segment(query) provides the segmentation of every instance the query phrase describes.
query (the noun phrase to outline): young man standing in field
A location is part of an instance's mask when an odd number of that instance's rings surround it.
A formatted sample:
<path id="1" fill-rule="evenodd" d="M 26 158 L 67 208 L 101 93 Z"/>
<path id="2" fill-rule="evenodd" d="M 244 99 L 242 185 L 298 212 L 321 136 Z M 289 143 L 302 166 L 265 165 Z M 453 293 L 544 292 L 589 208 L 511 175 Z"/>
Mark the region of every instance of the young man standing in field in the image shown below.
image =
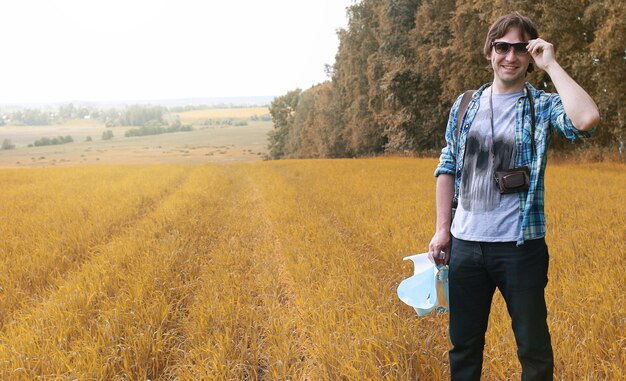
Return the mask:
<path id="1" fill-rule="evenodd" d="M 435 261 L 449 263 L 450 338 L 453 346 L 449 354 L 452 380 L 479 380 L 481 375 L 485 337 L 493 294 L 498 287 L 505 300 L 511 318 L 524 380 L 552 380 L 554 363 L 544 296 L 548 269 L 548 251 L 545 243 L 544 178 L 550 135 L 556 130 L 570 140 L 588 136 L 599 121 L 599 111 L 593 100 L 557 63 L 553 45 L 539 38 L 532 21 L 516 12 L 498 19 L 489 30 L 483 51 L 493 71 L 493 82 L 483 85 L 472 96 L 463 115 L 458 115 L 462 97 L 458 98 L 451 110 L 445 136 L 447 145 L 443 150 L 435 174 L 437 178 L 436 195 L 437 215 L 436 230 L 429 247 L 430 257 Z M 550 74 L 558 95 L 537 90 L 525 81 L 526 73 L 533 71 L 533 64 Z M 508 170 L 498 184 L 494 177 L 494 172 Z M 459 200 L 453 220 L 452 212 L 453 200 Z"/>

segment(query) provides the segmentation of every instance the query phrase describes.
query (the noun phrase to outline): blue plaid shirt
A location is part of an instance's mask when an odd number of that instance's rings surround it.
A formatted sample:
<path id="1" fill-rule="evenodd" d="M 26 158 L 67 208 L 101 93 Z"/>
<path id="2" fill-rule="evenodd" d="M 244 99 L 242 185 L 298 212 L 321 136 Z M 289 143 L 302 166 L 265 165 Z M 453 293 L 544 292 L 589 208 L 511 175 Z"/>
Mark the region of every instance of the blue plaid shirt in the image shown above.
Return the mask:
<path id="1" fill-rule="evenodd" d="M 523 96 L 517 101 L 516 110 L 515 137 L 517 154 L 515 160 L 515 167 L 528 166 L 530 169 L 530 185 L 527 192 L 518 192 L 519 200 L 519 216 L 521 223 L 521 230 L 516 244 L 521 245 L 524 241 L 544 237 L 546 232 L 546 225 L 544 211 L 544 180 L 549 142 L 554 131 L 558 131 L 566 138 L 572 140 L 582 137 L 588 137 L 592 135 L 593 131 L 586 132 L 577 130 L 566 115 L 559 95 L 555 93 L 547 93 L 537 90 L 526 82 Z M 462 96 L 458 97 L 450 112 L 445 137 L 447 144 L 442 150 L 440 157 L 440 162 L 435 172 L 435 176 L 442 174 L 455 175 L 455 196 L 459 196 L 466 140 L 470 127 L 479 108 L 481 93 L 491 84 L 485 84 L 474 94 L 468 105 L 467 111 L 462 121 L 460 135 L 457 143 L 457 116 Z M 531 145 L 531 128 L 530 105 L 527 95 L 529 91 L 534 102 L 535 116 L 535 141 L 536 149 L 533 157 Z"/>

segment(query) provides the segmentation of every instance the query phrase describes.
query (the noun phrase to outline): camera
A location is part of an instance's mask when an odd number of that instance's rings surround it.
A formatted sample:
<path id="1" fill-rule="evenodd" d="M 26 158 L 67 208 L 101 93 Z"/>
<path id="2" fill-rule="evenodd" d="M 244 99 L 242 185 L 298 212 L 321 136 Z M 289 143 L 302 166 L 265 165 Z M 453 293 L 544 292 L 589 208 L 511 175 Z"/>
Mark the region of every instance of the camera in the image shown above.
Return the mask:
<path id="1" fill-rule="evenodd" d="M 530 169 L 525 165 L 524 167 L 518 167 L 506 170 L 496 171 L 494 173 L 494 178 L 501 194 L 515 193 L 528 190 L 530 183 Z"/>

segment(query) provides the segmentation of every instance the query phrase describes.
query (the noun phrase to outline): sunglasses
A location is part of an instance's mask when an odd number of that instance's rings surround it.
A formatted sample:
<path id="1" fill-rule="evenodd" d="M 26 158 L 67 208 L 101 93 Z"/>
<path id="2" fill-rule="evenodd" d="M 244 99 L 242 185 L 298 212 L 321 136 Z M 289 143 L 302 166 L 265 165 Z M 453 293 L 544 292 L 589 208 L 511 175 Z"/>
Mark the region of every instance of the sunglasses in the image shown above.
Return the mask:
<path id="1" fill-rule="evenodd" d="M 526 42 L 515 43 L 499 42 L 492 42 L 492 46 L 497 54 L 505 55 L 509 52 L 512 46 L 515 54 L 519 55 L 523 55 L 528 54 L 527 45 L 529 44 Z"/>

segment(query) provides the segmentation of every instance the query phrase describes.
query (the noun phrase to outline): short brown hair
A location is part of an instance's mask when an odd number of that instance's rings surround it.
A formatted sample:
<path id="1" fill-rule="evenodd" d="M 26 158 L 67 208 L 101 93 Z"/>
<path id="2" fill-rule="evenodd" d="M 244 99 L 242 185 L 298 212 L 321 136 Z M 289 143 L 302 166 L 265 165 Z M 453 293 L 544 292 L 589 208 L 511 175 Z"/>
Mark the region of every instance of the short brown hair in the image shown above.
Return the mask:
<path id="1" fill-rule="evenodd" d="M 532 21 L 528 18 L 516 12 L 498 18 L 490 28 L 487 36 L 483 50 L 484 56 L 487 57 L 490 55 L 492 48 L 492 43 L 498 38 L 502 37 L 512 28 L 518 29 L 522 34 L 522 38 L 529 40 L 538 38 L 538 32 Z M 531 73 L 534 68 L 531 62 L 527 68 L 527 73 Z"/>

